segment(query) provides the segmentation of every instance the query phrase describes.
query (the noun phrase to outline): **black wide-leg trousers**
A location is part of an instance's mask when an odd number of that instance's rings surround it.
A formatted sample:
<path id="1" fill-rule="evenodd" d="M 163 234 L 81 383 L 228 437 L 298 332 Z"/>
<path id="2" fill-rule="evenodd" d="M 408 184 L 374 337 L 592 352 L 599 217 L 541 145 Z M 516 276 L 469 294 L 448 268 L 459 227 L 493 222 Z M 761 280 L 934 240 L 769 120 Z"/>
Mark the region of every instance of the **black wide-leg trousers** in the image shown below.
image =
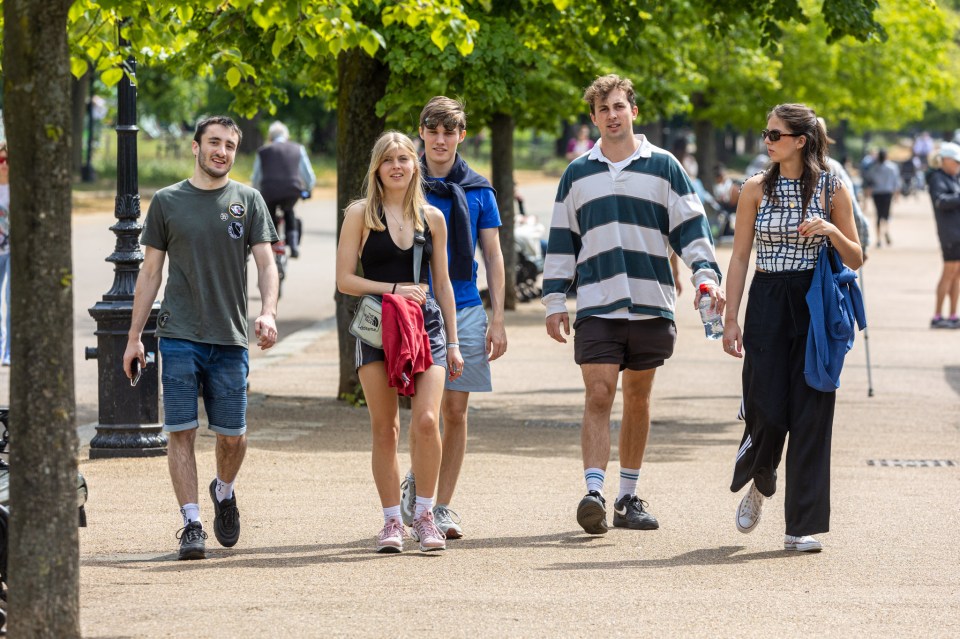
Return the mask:
<path id="1" fill-rule="evenodd" d="M 825 532 L 829 529 L 830 501 L 830 461 L 835 392 L 820 392 L 807 385 L 803 375 L 806 341 L 810 318 L 805 298 L 812 279 L 812 271 L 773 273 L 757 272 L 751 285 L 743 332 L 745 355 L 743 370 L 743 415 L 746 427 L 737 456 L 731 490 L 736 493 L 753 480 L 761 493 L 768 497 L 776 492 L 777 469 L 781 460 L 786 439 L 789 432 L 786 466 L 785 517 L 787 535 L 802 536 Z"/>

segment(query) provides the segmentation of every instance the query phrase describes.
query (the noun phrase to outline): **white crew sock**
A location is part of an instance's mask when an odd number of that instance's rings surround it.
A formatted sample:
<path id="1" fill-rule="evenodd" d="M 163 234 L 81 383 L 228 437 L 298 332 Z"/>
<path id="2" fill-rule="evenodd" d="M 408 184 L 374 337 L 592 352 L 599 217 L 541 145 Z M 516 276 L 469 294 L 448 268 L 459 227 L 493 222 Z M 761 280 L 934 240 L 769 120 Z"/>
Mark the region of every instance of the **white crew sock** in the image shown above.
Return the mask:
<path id="1" fill-rule="evenodd" d="M 384 522 L 387 523 L 391 519 L 401 520 L 401 510 L 400 505 L 390 507 L 384 508 L 383 509 Z"/>
<path id="2" fill-rule="evenodd" d="M 200 521 L 200 512 L 199 505 L 195 503 L 188 503 L 190 504 L 185 504 L 181 507 L 180 512 L 183 518 L 184 527 L 193 521 Z"/>
<path id="3" fill-rule="evenodd" d="M 414 519 L 418 519 L 422 515 L 424 511 L 431 511 L 433 506 L 433 498 L 427 497 L 422 497 L 417 494 L 415 508 Z"/>
<path id="4" fill-rule="evenodd" d="M 626 495 L 635 495 L 639 479 L 640 469 L 636 469 L 620 468 L 620 486 L 617 501 Z"/>
<path id="5" fill-rule="evenodd" d="M 227 483 L 222 481 L 219 477 L 217 477 L 216 484 L 216 495 L 218 502 L 222 502 L 225 499 L 229 499 L 233 497 L 233 494 L 235 481 Z"/>
<path id="6" fill-rule="evenodd" d="M 602 496 L 605 477 L 605 470 L 598 468 L 588 468 L 584 470 L 584 475 L 588 492 L 594 491 L 600 493 Z"/>

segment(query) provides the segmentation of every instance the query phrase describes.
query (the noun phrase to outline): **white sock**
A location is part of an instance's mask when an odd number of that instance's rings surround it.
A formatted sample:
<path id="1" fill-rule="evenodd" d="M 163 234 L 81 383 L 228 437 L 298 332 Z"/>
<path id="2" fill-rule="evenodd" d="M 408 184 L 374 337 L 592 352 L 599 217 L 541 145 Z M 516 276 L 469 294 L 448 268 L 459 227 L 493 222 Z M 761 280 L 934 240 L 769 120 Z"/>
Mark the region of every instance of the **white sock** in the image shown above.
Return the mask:
<path id="1" fill-rule="evenodd" d="M 183 518 L 184 527 L 193 521 L 200 521 L 200 512 L 199 505 L 195 503 L 191 503 L 189 504 L 185 504 L 181 507 L 180 512 Z"/>
<path id="2" fill-rule="evenodd" d="M 218 502 L 222 502 L 225 499 L 229 499 L 233 497 L 233 493 L 235 481 L 227 483 L 222 481 L 219 477 L 217 477 L 215 490 Z"/>
<path id="3" fill-rule="evenodd" d="M 584 470 L 584 475 L 588 492 L 594 491 L 600 493 L 602 496 L 605 476 L 605 470 L 598 468 L 588 468 Z"/>
<path id="4" fill-rule="evenodd" d="M 640 471 L 640 469 L 634 469 L 620 468 L 620 486 L 617 499 L 619 500 L 626 495 L 635 495 L 637 487 Z"/>
<path id="5" fill-rule="evenodd" d="M 433 498 L 418 496 L 417 494 L 415 508 L 414 519 L 418 519 L 422 515 L 424 511 L 432 511 L 433 503 Z"/>
<path id="6" fill-rule="evenodd" d="M 401 510 L 400 505 L 390 507 L 384 508 L 383 509 L 384 522 L 387 523 L 391 519 L 401 520 Z"/>

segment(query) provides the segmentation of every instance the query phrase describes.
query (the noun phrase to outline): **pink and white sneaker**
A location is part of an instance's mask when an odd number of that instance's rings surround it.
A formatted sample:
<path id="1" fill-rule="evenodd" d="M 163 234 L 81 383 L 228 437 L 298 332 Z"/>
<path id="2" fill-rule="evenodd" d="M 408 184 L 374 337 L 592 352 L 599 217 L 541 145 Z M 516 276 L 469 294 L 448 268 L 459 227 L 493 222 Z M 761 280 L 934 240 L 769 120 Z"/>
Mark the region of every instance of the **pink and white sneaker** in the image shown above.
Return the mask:
<path id="1" fill-rule="evenodd" d="M 392 518 L 387 521 L 377 537 L 377 553 L 401 553 L 403 546 L 403 539 L 406 535 L 406 531 L 400 519 L 398 518 Z"/>
<path id="2" fill-rule="evenodd" d="M 437 526 L 434 520 L 432 511 L 428 509 L 423 512 L 420 516 L 414 520 L 412 529 L 410 534 L 414 540 L 419 542 L 419 547 L 422 552 L 438 551 L 445 550 L 445 535 Z"/>

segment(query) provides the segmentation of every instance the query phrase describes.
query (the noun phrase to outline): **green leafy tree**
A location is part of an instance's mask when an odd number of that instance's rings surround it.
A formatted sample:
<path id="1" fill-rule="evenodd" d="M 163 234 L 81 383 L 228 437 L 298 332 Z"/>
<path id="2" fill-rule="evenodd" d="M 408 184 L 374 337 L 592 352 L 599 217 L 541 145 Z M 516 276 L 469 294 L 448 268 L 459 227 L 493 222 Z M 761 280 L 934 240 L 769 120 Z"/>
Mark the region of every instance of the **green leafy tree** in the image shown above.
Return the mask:
<path id="1" fill-rule="evenodd" d="M 765 40 L 774 39 L 781 24 L 808 21 L 807 10 L 799 0 L 625 0 L 615 3 L 604 0 L 401 0 L 279 1 L 267 3 L 256 0 L 202 0 L 188 4 L 170 0 L 76 0 L 69 11 L 74 75 L 94 67 L 107 85 L 118 81 L 122 72 L 114 35 L 121 19 L 131 18 L 123 32 L 148 64 L 165 63 L 187 77 L 211 78 L 229 87 L 234 96 L 233 110 L 252 116 L 261 106 L 270 113 L 286 101 L 289 86 L 301 86 L 307 95 L 333 96 L 338 110 L 338 207 L 357 195 L 370 147 L 386 121 L 388 87 L 438 69 L 454 70 L 445 90 L 436 82 L 419 85 L 468 96 L 480 123 L 490 124 L 494 142 L 493 178 L 504 210 L 512 211 L 512 134 L 517 123 L 531 124 L 584 108 L 575 105 L 581 88 L 596 74 L 617 71 L 638 79 L 638 103 L 645 118 L 683 108 L 699 74 L 692 63 L 691 26 L 706 24 L 719 38 L 728 32 L 728 25 L 745 15 L 756 16 Z M 824 0 L 823 11 L 832 34 L 883 35 L 873 18 L 876 0 Z M 404 34 L 415 34 L 417 46 L 432 45 L 425 67 L 400 73 L 390 47 L 402 45 Z M 342 341 L 340 394 L 354 391 L 355 375 L 350 364 L 351 339 L 345 335 L 352 300 L 337 298 Z M 461 66 L 459 56 L 469 56 L 481 38 L 485 43 L 472 62 Z"/>
<path id="2" fill-rule="evenodd" d="M 846 120 L 860 130 L 895 130 L 907 123 L 921 118 L 927 103 L 942 95 L 957 94 L 956 58 L 959 52 L 956 43 L 957 19 L 927 0 L 902 0 L 896 3 L 887 3 L 875 14 L 889 37 L 884 43 L 874 40 L 859 42 L 849 37 L 827 43 L 825 36 L 829 29 L 823 20 L 817 19 L 787 34 L 782 41 L 783 66 L 780 77 L 784 92 L 792 100 L 808 103 L 833 121 Z"/>
<path id="3" fill-rule="evenodd" d="M 956 95 L 956 54 L 954 17 L 928 0 L 906 0 L 876 8 L 868 21 L 850 22 L 872 3 L 854 3 L 850 0 L 818 3 L 813 0 L 802 0 L 795 5 L 804 16 L 778 29 L 776 41 L 770 40 L 755 16 L 744 15 L 723 25 L 723 39 L 699 38 L 703 45 L 695 58 L 706 82 L 694 93 L 690 111 L 696 127 L 699 165 L 708 168 L 716 164 L 712 146 L 714 126 L 732 125 L 741 129 L 760 128 L 767 110 L 778 102 L 807 102 L 831 122 L 831 133 L 842 145 L 845 122 L 861 130 L 896 129 L 921 116 L 927 103 L 946 95 Z M 718 27 L 711 22 L 703 26 L 708 32 Z M 850 18 L 836 23 L 840 15 Z"/>

